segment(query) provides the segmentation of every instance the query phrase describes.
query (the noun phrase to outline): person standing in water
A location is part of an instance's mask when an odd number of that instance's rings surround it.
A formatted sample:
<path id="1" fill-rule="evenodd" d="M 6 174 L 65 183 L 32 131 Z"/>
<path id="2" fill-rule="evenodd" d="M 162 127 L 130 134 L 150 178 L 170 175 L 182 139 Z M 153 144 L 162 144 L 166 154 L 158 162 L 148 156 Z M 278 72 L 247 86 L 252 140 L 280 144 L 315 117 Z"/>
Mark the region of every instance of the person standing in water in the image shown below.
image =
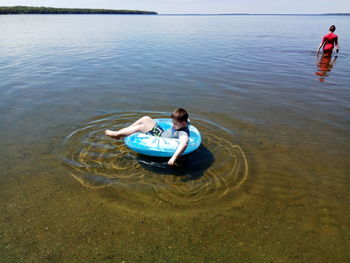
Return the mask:
<path id="1" fill-rule="evenodd" d="M 336 52 L 338 53 L 340 48 L 338 42 L 338 37 L 334 32 L 336 29 L 335 25 L 331 25 L 329 29 L 330 33 L 326 34 L 323 38 L 317 50 L 317 53 L 318 55 L 320 50 L 323 46 L 323 54 L 329 56 L 331 55 L 334 48 L 335 46 L 336 48 Z"/>

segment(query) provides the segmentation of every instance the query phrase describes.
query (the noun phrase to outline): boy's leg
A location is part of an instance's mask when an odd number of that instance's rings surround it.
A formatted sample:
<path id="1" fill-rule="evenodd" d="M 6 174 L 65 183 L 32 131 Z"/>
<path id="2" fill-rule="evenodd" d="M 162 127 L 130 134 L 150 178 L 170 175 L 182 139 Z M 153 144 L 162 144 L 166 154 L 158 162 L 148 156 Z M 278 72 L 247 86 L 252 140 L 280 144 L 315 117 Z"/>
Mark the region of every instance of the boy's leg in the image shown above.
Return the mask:
<path id="1" fill-rule="evenodd" d="M 136 132 L 140 132 L 145 133 L 149 131 L 153 128 L 156 123 L 153 119 L 147 116 L 144 116 L 131 125 L 118 131 L 114 131 L 106 130 L 105 133 L 108 136 L 112 137 L 116 139 L 130 135 Z"/>
<path id="2" fill-rule="evenodd" d="M 152 126 L 150 130 L 151 130 L 156 123 L 152 118 L 148 116 L 145 116 L 139 119 L 128 127 L 133 126 L 135 126 L 141 124 L 152 124 Z"/>

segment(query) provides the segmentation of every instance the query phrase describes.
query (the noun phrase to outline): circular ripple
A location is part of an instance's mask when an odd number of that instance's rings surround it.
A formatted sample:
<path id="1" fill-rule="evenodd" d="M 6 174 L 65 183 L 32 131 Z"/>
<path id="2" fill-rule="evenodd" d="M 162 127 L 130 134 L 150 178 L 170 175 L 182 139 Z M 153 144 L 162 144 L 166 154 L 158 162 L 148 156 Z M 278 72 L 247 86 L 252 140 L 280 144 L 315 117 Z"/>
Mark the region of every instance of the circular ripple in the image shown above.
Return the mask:
<path id="1" fill-rule="evenodd" d="M 242 149 L 237 145 L 233 145 L 234 137 L 231 131 L 214 123 L 192 116 L 191 121 L 201 132 L 203 141 L 199 149 L 191 154 L 181 157 L 177 166 L 170 168 L 167 164 L 168 158 L 158 158 L 139 155 L 127 149 L 122 140 L 117 141 L 104 135 L 104 129 L 110 129 L 117 130 L 128 126 L 139 118 L 141 114 L 123 113 L 118 113 L 99 116 L 67 136 L 62 143 L 62 158 L 67 165 L 72 168 L 72 176 L 85 186 L 91 188 L 105 188 L 103 194 L 110 199 L 116 200 L 118 204 L 128 209 L 169 208 L 181 211 L 199 209 L 226 208 L 231 207 L 237 197 L 238 189 L 246 179 L 248 174 L 248 165 Z M 168 114 L 147 112 L 142 114 L 157 118 L 168 117 Z"/>

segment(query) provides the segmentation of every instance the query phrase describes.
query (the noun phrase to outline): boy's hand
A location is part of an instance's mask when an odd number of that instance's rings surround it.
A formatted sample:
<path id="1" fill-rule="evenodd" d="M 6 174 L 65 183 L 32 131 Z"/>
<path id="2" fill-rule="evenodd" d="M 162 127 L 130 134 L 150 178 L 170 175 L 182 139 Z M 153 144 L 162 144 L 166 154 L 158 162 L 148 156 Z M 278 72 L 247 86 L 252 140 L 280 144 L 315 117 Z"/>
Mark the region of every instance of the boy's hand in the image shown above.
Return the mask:
<path id="1" fill-rule="evenodd" d="M 175 165 L 175 159 L 171 158 L 170 160 L 169 158 L 168 165 L 172 166 Z"/>

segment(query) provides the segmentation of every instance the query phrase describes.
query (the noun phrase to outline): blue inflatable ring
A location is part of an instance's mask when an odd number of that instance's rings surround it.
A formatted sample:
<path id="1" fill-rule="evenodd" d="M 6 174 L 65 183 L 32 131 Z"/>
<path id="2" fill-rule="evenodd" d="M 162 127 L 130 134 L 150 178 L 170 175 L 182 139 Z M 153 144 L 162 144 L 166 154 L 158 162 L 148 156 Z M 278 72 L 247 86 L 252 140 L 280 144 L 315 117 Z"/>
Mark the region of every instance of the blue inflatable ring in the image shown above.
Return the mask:
<path id="1" fill-rule="evenodd" d="M 124 141 L 127 147 L 136 152 L 142 154 L 151 156 L 162 157 L 171 157 L 175 152 L 179 144 L 179 139 L 158 137 L 141 133 L 135 133 L 131 135 L 124 138 Z M 186 149 L 181 155 L 185 155 L 197 150 L 201 143 L 201 136 L 197 128 L 192 125 L 188 125 L 190 133 L 188 145 Z M 171 119 L 155 119 L 158 125 L 165 130 L 172 128 L 172 123 Z"/>

